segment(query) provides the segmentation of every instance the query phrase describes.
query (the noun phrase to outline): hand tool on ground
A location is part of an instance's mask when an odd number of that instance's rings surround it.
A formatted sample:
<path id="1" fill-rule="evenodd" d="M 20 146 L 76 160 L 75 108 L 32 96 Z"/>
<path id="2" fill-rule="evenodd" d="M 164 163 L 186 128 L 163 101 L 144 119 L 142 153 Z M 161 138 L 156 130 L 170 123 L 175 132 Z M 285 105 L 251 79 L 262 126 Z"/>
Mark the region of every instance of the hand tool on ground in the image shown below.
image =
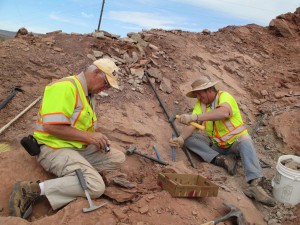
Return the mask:
<path id="1" fill-rule="evenodd" d="M 153 148 L 156 154 L 158 160 L 161 160 L 160 154 L 156 146 L 157 145 L 153 145 Z"/>
<path id="2" fill-rule="evenodd" d="M 190 122 L 189 124 L 193 126 L 198 129 L 203 130 L 206 128 L 204 126 L 199 124 L 195 122 Z M 169 122 L 173 121 L 172 122 L 176 119 L 178 119 L 181 117 L 179 115 L 175 114 L 171 116 L 169 120 Z"/>
<path id="3" fill-rule="evenodd" d="M 8 123 L 0 129 L 0 133 L 1 135 L 3 131 L 7 129 L 10 125 L 23 115 L 25 113 L 38 102 L 41 98 L 41 96 L 39 97 L 26 108 L 21 112 L 13 119 Z"/>
<path id="4" fill-rule="evenodd" d="M 169 164 L 161 160 L 159 160 L 155 158 L 148 155 L 142 153 L 136 150 L 136 147 L 129 147 L 126 152 L 127 156 L 128 155 L 136 154 L 151 160 L 163 165 L 167 165 Z"/>
<path id="5" fill-rule="evenodd" d="M 93 203 L 87 190 L 88 190 L 87 187 L 85 180 L 83 176 L 83 174 L 81 170 L 82 169 L 79 169 L 75 170 L 77 176 L 79 180 L 80 184 L 84 191 L 89 203 L 89 208 L 83 208 L 83 212 L 89 212 L 97 209 L 107 204 L 107 202 L 103 203 L 99 205 L 98 206 Z"/>
<path id="6" fill-rule="evenodd" d="M 230 208 L 231 211 L 227 214 L 224 216 L 213 220 L 203 224 L 201 225 L 214 225 L 229 219 L 232 217 L 236 217 L 238 225 L 246 225 L 248 224 L 242 212 L 238 208 L 231 204 L 227 202 L 224 202 L 223 204 Z"/>
<path id="7" fill-rule="evenodd" d="M 154 92 L 164 112 L 167 117 L 167 118 L 177 137 L 180 135 L 175 125 L 174 121 L 170 122 L 169 119 L 170 118 L 168 113 L 166 109 L 157 92 L 156 91 L 154 86 L 150 80 L 149 76 L 150 76 L 148 72 L 146 71 L 144 74 L 148 80 L 150 84 L 150 85 Z M 187 157 L 191 164 L 193 168 L 196 168 L 196 166 L 192 159 L 191 155 L 187 147 L 185 146 L 182 147 L 182 148 Z"/>
<path id="8" fill-rule="evenodd" d="M 174 163 L 175 159 L 175 147 L 173 146 L 171 147 L 172 151 L 172 160 Z M 173 132 L 172 135 L 172 139 L 176 138 L 175 134 Z"/>
<path id="9" fill-rule="evenodd" d="M 20 86 L 15 86 L 12 90 L 8 97 L 6 99 L 0 103 L 0 109 L 4 108 L 8 103 L 15 95 L 17 91 L 24 93 L 22 92 L 24 92 L 21 88 Z"/>

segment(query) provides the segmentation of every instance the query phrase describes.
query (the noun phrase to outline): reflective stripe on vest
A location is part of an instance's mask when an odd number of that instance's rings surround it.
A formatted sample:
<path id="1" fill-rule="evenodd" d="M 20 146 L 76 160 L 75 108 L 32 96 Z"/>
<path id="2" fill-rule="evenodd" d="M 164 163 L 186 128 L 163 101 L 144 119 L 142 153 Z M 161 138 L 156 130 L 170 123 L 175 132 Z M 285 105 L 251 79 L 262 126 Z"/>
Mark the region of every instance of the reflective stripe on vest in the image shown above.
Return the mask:
<path id="1" fill-rule="evenodd" d="M 92 104 L 92 108 L 86 97 L 80 82 L 76 76 L 61 79 L 61 80 L 57 82 L 71 82 L 74 87 L 76 91 L 75 102 L 74 108 L 70 109 L 74 112 L 69 119 L 66 115 L 53 113 L 49 114 L 45 114 L 41 118 L 41 108 L 38 116 L 39 116 L 34 134 L 37 140 L 51 147 L 56 148 L 64 148 L 68 147 L 77 148 L 81 148 L 88 144 L 84 142 L 78 141 L 70 141 L 58 138 L 52 135 L 45 132 L 43 128 L 43 124 L 55 124 L 55 121 L 60 121 L 56 124 L 63 124 L 70 125 L 75 128 L 79 130 L 90 132 L 94 131 L 96 119 L 94 99 L 90 99 Z M 86 116 L 88 115 L 90 119 Z M 50 84 L 50 86 L 54 84 Z"/>

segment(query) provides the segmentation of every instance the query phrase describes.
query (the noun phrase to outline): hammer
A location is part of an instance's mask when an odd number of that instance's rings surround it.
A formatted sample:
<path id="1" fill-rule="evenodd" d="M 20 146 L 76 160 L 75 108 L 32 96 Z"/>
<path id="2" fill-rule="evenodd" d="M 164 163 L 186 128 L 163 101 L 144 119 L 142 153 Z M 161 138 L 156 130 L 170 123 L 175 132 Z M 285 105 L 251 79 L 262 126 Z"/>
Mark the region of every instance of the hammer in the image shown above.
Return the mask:
<path id="1" fill-rule="evenodd" d="M 10 95 L 3 101 L 0 103 L 0 109 L 4 108 L 15 95 L 17 91 L 24 93 L 22 92 L 24 92 L 21 88 L 21 86 L 15 86 L 11 91 Z"/>
<path id="2" fill-rule="evenodd" d="M 158 164 L 167 165 L 169 164 L 163 161 L 147 155 L 139 152 L 136 149 L 136 147 L 129 147 L 126 152 L 127 156 L 128 155 L 136 154 L 151 160 L 160 163 Z"/>
<path id="3" fill-rule="evenodd" d="M 80 184 L 83 189 L 88 200 L 89 204 L 90 207 L 88 208 L 83 208 L 83 211 L 84 213 L 92 211 L 97 209 L 105 205 L 106 204 L 108 203 L 106 202 L 97 206 L 93 204 L 93 203 L 87 190 L 87 186 L 84 178 L 81 169 L 76 169 L 78 170 L 75 170 L 77 176 L 79 180 Z"/>
<path id="4" fill-rule="evenodd" d="M 178 109 L 175 109 L 174 113 L 173 114 L 169 119 L 169 122 L 172 122 L 176 119 L 180 118 L 179 114 L 178 116 L 177 113 Z M 204 126 L 199 124 L 195 122 L 190 122 L 189 124 L 193 126 L 198 129 L 203 130 L 206 128 Z"/>
<path id="5" fill-rule="evenodd" d="M 203 224 L 201 225 L 214 225 L 216 224 L 224 221 L 227 220 L 232 217 L 236 217 L 237 219 L 237 224 L 240 225 L 246 225 L 248 224 L 243 214 L 238 208 L 231 204 L 227 202 L 222 203 L 231 209 L 231 211 L 229 213 L 224 216 L 213 220 Z"/>

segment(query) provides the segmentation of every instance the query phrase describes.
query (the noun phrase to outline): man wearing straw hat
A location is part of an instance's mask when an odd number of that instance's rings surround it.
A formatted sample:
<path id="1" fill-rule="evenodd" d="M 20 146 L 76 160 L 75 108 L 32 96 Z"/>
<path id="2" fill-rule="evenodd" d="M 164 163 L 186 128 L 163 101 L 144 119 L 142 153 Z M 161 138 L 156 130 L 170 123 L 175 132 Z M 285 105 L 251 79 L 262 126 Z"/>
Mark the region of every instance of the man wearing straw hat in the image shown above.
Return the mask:
<path id="1" fill-rule="evenodd" d="M 85 198 L 85 194 L 81 187 L 75 172 L 78 168 L 82 170 L 91 198 L 98 198 L 105 192 L 105 186 L 101 174 L 108 171 L 119 169 L 121 165 L 125 160 L 125 153 L 113 148 L 106 149 L 111 143 L 107 136 L 97 131 L 96 127 L 97 119 L 95 111 L 95 106 L 94 95 L 102 91 L 111 87 L 119 89 L 117 80 L 113 74 L 119 68 L 109 59 L 98 59 L 83 72 L 78 75 L 66 77 L 56 81 L 46 86 L 43 97 L 43 101 L 38 114 L 38 118 L 34 132 L 34 137 L 41 146 L 37 159 L 45 170 L 59 177 L 42 182 L 18 181 L 13 188 L 9 204 L 9 215 L 26 218 L 30 215 L 33 202 L 42 195 L 46 196 L 53 210 L 59 209 L 80 196 Z"/>
<path id="2" fill-rule="evenodd" d="M 262 171 L 253 142 L 244 124 L 239 108 L 235 99 L 227 92 L 217 90 L 215 86 L 219 81 L 212 82 L 206 76 L 202 76 L 191 84 L 192 90 L 185 95 L 188 97 L 198 99 L 191 114 L 186 114 L 180 115 L 179 121 L 186 125 L 179 137 L 170 140 L 171 146 L 178 146 L 182 147 L 184 145 L 189 149 L 201 157 L 204 161 L 209 162 L 226 169 L 230 175 L 235 175 L 237 163 L 236 156 L 240 156 L 243 164 L 246 180 L 250 185 L 244 192 L 248 197 L 253 198 L 257 201 L 269 206 L 275 206 L 275 202 L 273 198 L 269 197 L 260 185 L 262 175 Z M 202 123 L 205 128 L 206 136 L 201 135 L 199 132 L 194 132 L 195 128 L 188 124 L 193 121 Z"/>

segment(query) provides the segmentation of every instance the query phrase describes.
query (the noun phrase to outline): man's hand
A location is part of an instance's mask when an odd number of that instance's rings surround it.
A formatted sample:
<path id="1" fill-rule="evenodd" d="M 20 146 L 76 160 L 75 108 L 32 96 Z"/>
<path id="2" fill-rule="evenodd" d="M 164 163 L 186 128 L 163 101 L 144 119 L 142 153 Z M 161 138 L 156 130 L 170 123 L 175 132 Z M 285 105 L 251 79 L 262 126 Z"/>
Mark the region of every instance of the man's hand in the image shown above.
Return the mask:
<path id="1" fill-rule="evenodd" d="M 183 137 L 179 136 L 179 137 L 172 139 L 169 140 L 170 146 L 175 147 L 182 147 L 184 143 L 184 141 Z"/>
<path id="2" fill-rule="evenodd" d="M 184 124 L 188 125 L 190 122 L 198 120 L 197 119 L 197 115 L 195 114 L 182 114 L 181 116 L 180 114 L 179 121 L 180 122 Z"/>
<path id="3" fill-rule="evenodd" d="M 106 136 L 99 132 L 95 132 L 91 133 L 88 133 L 89 137 L 89 140 L 90 144 L 93 144 L 97 146 L 99 150 L 105 149 L 104 148 L 105 143 L 106 145 L 110 145 L 110 141 L 109 140 Z"/>

